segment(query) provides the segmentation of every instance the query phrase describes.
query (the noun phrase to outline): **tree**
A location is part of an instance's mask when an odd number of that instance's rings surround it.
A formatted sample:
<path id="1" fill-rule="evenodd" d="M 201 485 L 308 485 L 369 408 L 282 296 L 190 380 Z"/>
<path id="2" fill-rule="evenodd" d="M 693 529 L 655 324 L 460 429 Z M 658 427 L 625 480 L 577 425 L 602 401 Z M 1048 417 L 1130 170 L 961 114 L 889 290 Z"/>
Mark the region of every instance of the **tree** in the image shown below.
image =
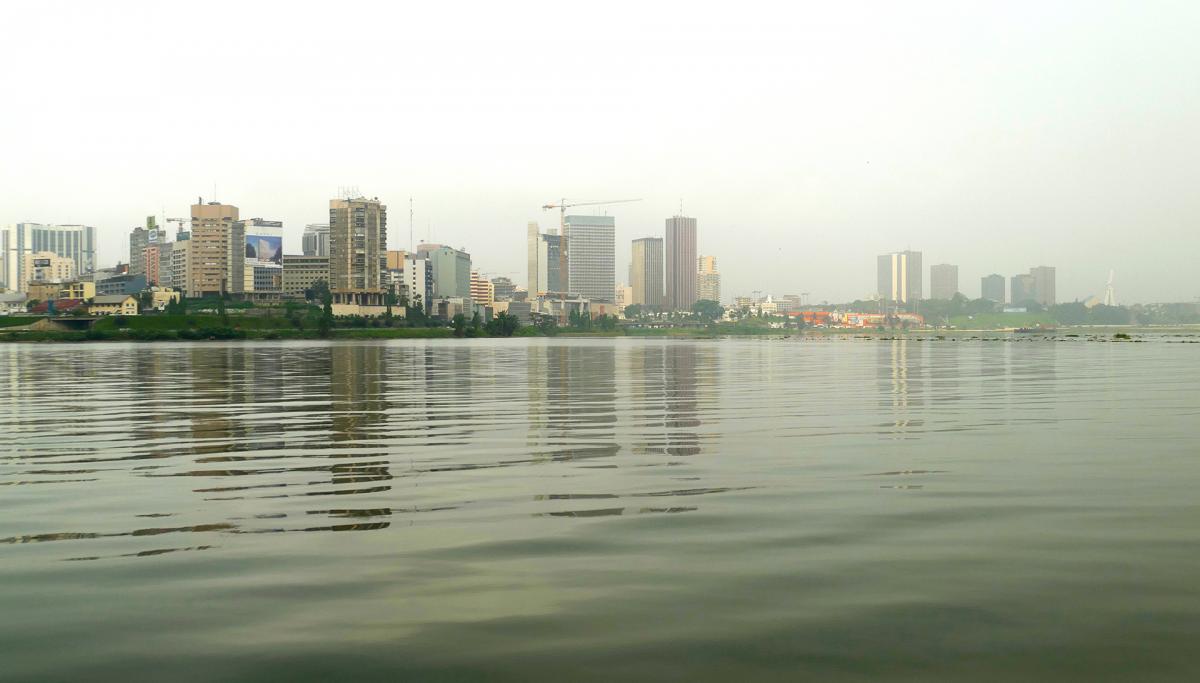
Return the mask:
<path id="1" fill-rule="evenodd" d="M 460 338 L 465 336 L 467 321 L 465 317 L 462 313 L 459 313 L 454 315 L 451 320 L 451 324 L 454 330 L 454 336 Z"/>
<path id="2" fill-rule="evenodd" d="M 641 304 L 632 304 L 624 307 L 624 314 L 627 319 L 632 319 L 639 318 L 645 313 Z"/>
<path id="3" fill-rule="evenodd" d="M 151 309 L 153 306 L 153 293 L 149 290 L 144 290 L 139 293 L 138 298 L 139 311 L 144 312 Z"/>
<path id="4" fill-rule="evenodd" d="M 333 296 L 326 284 L 321 292 L 323 307 L 322 314 L 318 323 L 318 332 L 321 337 L 330 337 L 333 324 L 333 312 L 332 308 Z M 324 285 L 324 281 L 320 281 L 316 284 Z"/>
<path id="5" fill-rule="evenodd" d="M 692 307 L 692 312 L 699 317 L 711 322 L 721 318 L 724 312 L 724 308 L 716 301 L 703 299 L 695 302 Z"/>
<path id="6" fill-rule="evenodd" d="M 617 317 L 614 315 L 601 315 L 596 318 L 594 322 L 599 329 L 603 331 L 614 331 L 617 326 Z"/>
<path id="7" fill-rule="evenodd" d="M 541 316 L 537 321 L 537 327 L 545 336 L 553 336 L 557 334 L 558 330 L 558 322 L 553 316 Z"/>
<path id="8" fill-rule="evenodd" d="M 500 312 L 486 325 L 486 330 L 489 335 L 496 336 L 509 337 L 513 336 L 520 327 L 520 322 L 517 317 L 506 312 Z"/>
<path id="9" fill-rule="evenodd" d="M 325 298 L 325 294 L 329 292 L 328 282 L 322 280 L 318 280 L 309 287 L 305 289 L 304 293 L 306 301 L 324 302 Z"/>
<path id="10" fill-rule="evenodd" d="M 390 327 L 393 315 L 392 308 L 396 300 L 395 287 L 394 283 L 391 283 L 385 295 L 385 302 L 386 308 L 384 317 Z"/>

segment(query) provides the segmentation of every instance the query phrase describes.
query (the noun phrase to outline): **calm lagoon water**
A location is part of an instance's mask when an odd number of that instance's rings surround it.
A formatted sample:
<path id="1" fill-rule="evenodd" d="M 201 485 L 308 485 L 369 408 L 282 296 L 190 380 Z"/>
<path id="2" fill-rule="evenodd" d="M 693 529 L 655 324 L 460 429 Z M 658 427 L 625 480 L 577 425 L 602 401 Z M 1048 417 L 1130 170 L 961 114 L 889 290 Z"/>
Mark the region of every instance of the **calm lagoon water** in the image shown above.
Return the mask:
<path id="1" fill-rule="evenodd" d="M 997 340 L 497 340 L 360 343 L 0 345 L 0 680 L 781 680 L 1195 680 L 1200 665 L 1200 347 L 1152 334 L 1141 343 L 1103 343 L 1075 338 Z"/>

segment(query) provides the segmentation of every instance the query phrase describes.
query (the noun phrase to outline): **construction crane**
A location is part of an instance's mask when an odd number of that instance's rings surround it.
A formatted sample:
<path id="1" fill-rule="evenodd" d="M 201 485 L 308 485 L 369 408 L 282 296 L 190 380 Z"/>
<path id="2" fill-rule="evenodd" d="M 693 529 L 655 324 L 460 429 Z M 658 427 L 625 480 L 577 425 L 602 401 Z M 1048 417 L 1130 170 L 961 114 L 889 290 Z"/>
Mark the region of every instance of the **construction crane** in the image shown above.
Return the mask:
<path id="1" fill-rule="evenodd" d="M 641 201 L 641 199 L 628 199 L 604 201 L 568 202 L 565 198 L 556 204 L 552 203 L 542 206 L 543 210 L 548 210 L 556 208 L 560 209 L 560 236 L 565 228 L 565 213 L 566 209 L 580 206 L 593 206 L 635 202 Z"/>
<path id="2" fill-rule="evenodd" d="M 569 240 L 565 233 L 565 213 L 567 208 L 586 206 L 596 206 L 643 201 L 639 198 L 603 201 L 569 201 L 564 198 L 557 203 L 549 203 L 542 206 L 543 210 L 549 210 L 557 208 L 560 210 L 560 226 L 559 230 L 560 242 L 560 252 L 559 256 L 560 266 L 560 279 L 566 280 L 565 290 L 570 288 L 568 269 Z"/>
<path id="3" fill-rule="evenodd" d="M 191 222 L 190 218 L 166 218 L 163 220 L 167 223 L 178 223 L 177 235 L 184 230 L 184 226 L 186 225 L 190 226 Z"/>

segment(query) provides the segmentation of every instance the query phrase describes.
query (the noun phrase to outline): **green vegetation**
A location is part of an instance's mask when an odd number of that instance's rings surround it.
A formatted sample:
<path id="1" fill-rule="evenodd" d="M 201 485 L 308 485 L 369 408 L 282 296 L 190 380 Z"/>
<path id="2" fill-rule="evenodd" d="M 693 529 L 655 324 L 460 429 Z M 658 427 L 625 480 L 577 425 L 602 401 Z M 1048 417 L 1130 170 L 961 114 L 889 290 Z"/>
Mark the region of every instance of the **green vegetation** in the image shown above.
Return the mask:
<path id="1" fill-rule="evenodd" d="M 0 328 L 24 326 L 33 324 L 42 319 L 40 316 L 0 316 Z"/>

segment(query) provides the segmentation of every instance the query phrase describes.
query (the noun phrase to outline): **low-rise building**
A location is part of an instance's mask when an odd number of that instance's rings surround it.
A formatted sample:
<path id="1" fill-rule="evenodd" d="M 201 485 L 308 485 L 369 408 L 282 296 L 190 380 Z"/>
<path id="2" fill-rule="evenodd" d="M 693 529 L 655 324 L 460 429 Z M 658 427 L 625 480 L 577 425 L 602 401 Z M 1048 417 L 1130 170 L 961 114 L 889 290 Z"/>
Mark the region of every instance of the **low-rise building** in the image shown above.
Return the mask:
<path id="1" fill-rule="evenodd" d="M 317 281 L 324 281 L 327 285 L 330 277 L 329 256 L 284 255 L 283 259 L 282 280 L 282 293 L 285 298 L 303 298 L 305 290 L 310 289 Z"/>
<path id="2" fill-rule="evenodd" d="M 88 307 L 88 314 L 93 315 L 125 315 L 130 316 L 138 314 L 138 305 L 137 300 L 134 296 L 126 294 L 119 294 L 115 295 L 97 295 Z"/>
<path id="3" fill-rule="evenodd" d="M 62 298 L 88 300 L 94 298 L 97 294 L 95 282 L 85 281 L 72 281 L 63 283 L 60 288 L 58 296 Z"/>
<path id="4" fill-rule="evenodd" d="M 178 303 L 181 298 L 181 292 L 169 288 L 157 287 L 150 288 L 151 296 L 151 306 L 156 310 L 160 311 L 164 310 L 169 303 Z"/>
<path id="5" fill-rule="evenodd" d="M 0 293 L 0 315 L 20 315 L 26 312 L 27 295 L 19 292 L 9 292 L 7 293 Z"/>

